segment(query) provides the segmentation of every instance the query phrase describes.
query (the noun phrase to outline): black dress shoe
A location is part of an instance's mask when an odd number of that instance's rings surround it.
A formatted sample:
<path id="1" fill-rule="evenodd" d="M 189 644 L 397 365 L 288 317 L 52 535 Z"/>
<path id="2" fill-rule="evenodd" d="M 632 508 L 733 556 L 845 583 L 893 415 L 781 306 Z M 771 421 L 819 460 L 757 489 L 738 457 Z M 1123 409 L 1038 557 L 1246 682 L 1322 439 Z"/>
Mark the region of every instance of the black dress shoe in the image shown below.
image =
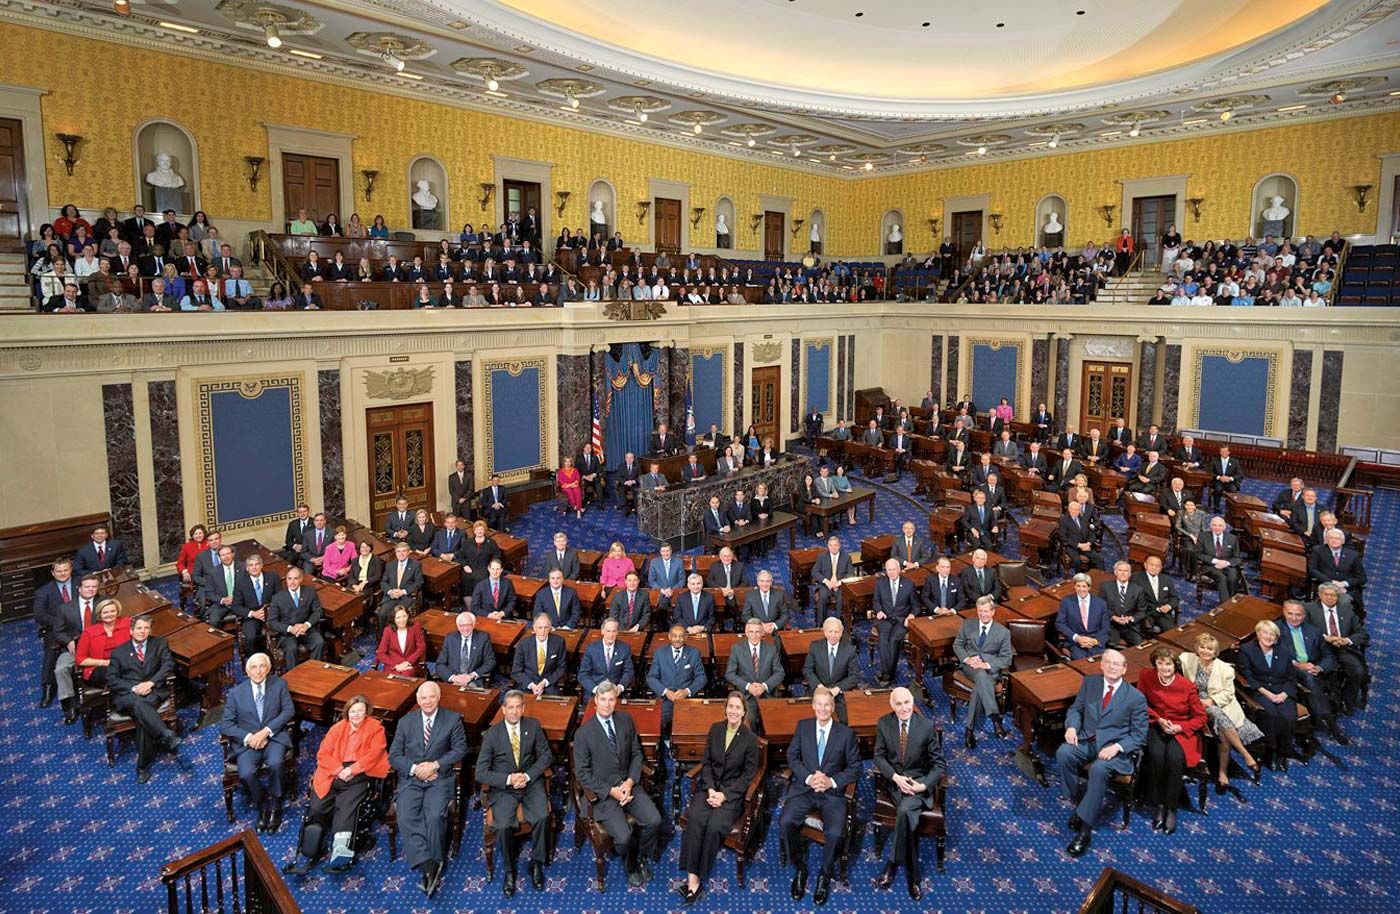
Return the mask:
<path id="1" fill-rule="evenodd" d="M 639 867 L 635 867 L 628 871 L 627 879 L 629 886 L 640 888 L 645 884 Z"/>
<path id="2" fill-rule="evenodd" d="M 641 859 L 638 863 L 638 868 L 644 883 L 649 883 L 652 878 L 652 871 L 649 860 L 645 859 Z"/>
<path id="3" fill-rule="evenodd" d="M 892 886 L 896 872 L 896 868 L 895 864 L 891 863 L 886 865 L 876 882 L 877 888 L 884 890 L 888 890 Z"/>
<path id="4" fill-rule="evenodd" d="M 503 883 L 503 893 L 504 897 L 509 898 L 513 897 L 516 891 L 517 883 L 516 876 L 513 872 L 505 875 Z"/>
<path id="5" fill-rule="evenodd" d="M 1082 856 L 1086 853 L 1090 846 L 1092 833 L 1091 829 L 1086 828 L 1082 828 L 1071 841 L 1067 847 L 1066 851 L 1072 857 L 1077 858 Z"/>
<path id="6" fill-rule="evenodd" d="M 1335 742 L 1341 745 L 1346 746 L 1351 744 L 1351 740 L 1342 729 L 1338 723 L 1334 719 L 1329 722 L 1328 727 L 1329 731 Z"/>
<path id="7" fill-rule="evenodd" d="M 310 872 L 314 864 L 312 860 L 299 856 L 296 860 L 289 864 L 283 866 L 282 873 L 289 875 L 305 875 Z"/>
<path id="8" fill-rule="evenodd" d="M 1163 830 L 1166 817 L 1166 808 L 1159 806 L 1154 817 L 1153 830 Z"/>
<path id="9" fill-rule="evenodd" d="M 136 782 L 139 784 L 147 784 L 151 779 L 151 771 L 149 767 L 137 768 Z"/>
<path id="10" fill-rule="evenodd" d="M 790 895 L 795 900 L 800 900 L 806 895 L 807 871 L 804 869 L 798 869 L 791 884 Z"/>
<path id="11" fill-rule="evenodd" d="M 976 737 L 974 731 L 968 728 L 965 732 L 965 745 L 967 749 L 972 750 L 976 748 Z"/>
<path id="12" fill-rule="evenodd" d="M 342 856 L 336 858 L 324 868 L 324 872 L 336 875 L 343 874 L 349 872 L 353 863 L 353 857 L 347 856 Z"/>
<path id="13" fill-rule="evenodd" d="M 993 721 L 995 735 L 999 738 L 1007 738 L 1009 734 L 1000 717 L 996 717 Z"/>
<path id="14" fill-rule="evenodd" d="M 908 893 L 911 899 L 918 902 L 922 898 L 921 880 L 911 875 L 907 883 Z"/>
<path id="15" fill-rule="evenodd" d="M 1277 771 L 1286 772 L 1289 770 L 1289 757 L 1281 753 L 1276 759 Z"/>
<path id="16" fill-rule="evenodd" d="M 540 891 L 544 889 L 545 884 L 543 864 L 536 862 L 532 862 L 530 867 L 531 881 L 533 889 Z"/>
<path id="17" fill-rule="evenodd" d="M 688 906 L 693 904 L 699 900 L 704 893 L 704 888 L 703 883 L 692 892 L 686 887 L 683 899 L 683 904 Z"/>
<path id="18" fill-rule="evenodd" d="M 264 808 L 260 813 L 257 821 L 256 828 L 257 833 L 261 834 L 266 833 L 270 818 L 270 809 Z"/>
<path id="19" fill-rule="evenodd" d="M 41 692 L 41 698 L 39 704 L 39 708 L 47 708 L 51 706 L 56 696 L 56 687 L 52 686 L 45 686 Z"/>
<path id="20" fill-rule="evenodd" d="M 1067 823 L 1067 827 L 1069 830 L 1077 832 L 1083 829 L 1085 824 L 1076 812 L 1072 814 Z"/>
<path id="21" fill-rule="evenodd" d="M 813 903 L 818 906 L 824 905 L 828 900 L 830 888 L 830 876 L 825 873 L 819 875 L 815 884 L 813 895 Z"/>
<path id="22" fill-rule="evenodd" d="M 1173 834 L 1177 826 L 1176 810 L 1168 810 L 1165 815 L 1163 826 L 1163 831 L 1168 835 Z"/>
<path id="23" fill-rule="evenodd" d="M 278 805 L 273 808 L 267 829 L 268 833 L 276 834 L 281 829 L 283 818 L 283 811 L 282 806 Z"/>
<path id="24" fill-rule="evenodd" d="M 1215 792 L 1219 795 L 1223 795 L 1227 793 L 1229 789 L 1229 785 L 1228 784 L 1217 781 L 1215 785 Z"/>

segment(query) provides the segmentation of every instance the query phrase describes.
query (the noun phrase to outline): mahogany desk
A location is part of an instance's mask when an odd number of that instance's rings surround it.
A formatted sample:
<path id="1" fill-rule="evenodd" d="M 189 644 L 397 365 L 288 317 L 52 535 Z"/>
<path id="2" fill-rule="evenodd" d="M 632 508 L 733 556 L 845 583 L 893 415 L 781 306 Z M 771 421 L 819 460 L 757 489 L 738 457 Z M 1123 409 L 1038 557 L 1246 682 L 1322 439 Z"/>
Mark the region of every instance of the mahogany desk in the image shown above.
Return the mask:
<path id="1" fill-rule="evenodd" d="M 1009 702 L 1012 706 L 1016 725 L 1022 732 L 1022 743 L 1017 752 L 1018 765 L 1024 768 L 1044 786 L 1046 783 L 1043 764 L 1035 751 L 1034 733 L 1037 722 L 1063 713 L 1070 707 L 1079 691 L 1083 676 L 1079 670 L 1068 664 L 1058 663 L 1041 667 L 1011 672 L 1010 677 Z"/>
<path id="2" fill-rule="evenodd" d="M 292 696 L 298 719 L 306 720 L 325 725 L 331 723 L 333 715 L 330 708 L 330 697 L 359 676 L 355 669 L 326 662 L 309 661 L 291 668 L 282 677 L 286 683 Z"/>
<path id="3" fill-rule="evenodd" d="M 834 498 L 823 499 L 817 504 L 806 503 L 800 507 L 804 514 L 821 518 L 822 538 L 828 537 L 830 532 L 830 518 L 850 508 L 856 508 L 862 503 L 868 503 L 869 522 L 873 524 L 875 519 L 875 508 L 876 490 L 868 488 L 854 487 L 851 492 Z M 884 452 L 889 453 L 892 459 L 892 452 Z"/>

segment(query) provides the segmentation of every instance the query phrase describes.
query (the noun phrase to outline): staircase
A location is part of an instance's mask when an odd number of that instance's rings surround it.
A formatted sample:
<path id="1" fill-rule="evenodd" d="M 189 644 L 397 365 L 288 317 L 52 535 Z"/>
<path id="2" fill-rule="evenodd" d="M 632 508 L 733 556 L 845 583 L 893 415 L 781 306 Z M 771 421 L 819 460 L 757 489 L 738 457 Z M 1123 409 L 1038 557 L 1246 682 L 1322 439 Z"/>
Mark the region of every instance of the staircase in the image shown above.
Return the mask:
<path id="1" fill-rule="evenodd" d="M 22 253 L 0 252 L 0 312 L 32 311 L 31 288 L 26 270 L 26 256 Z"/>
<path id="2" fill-rule="evenodd" d="M 1097 304 L 1113 306 L 1144 306 L 1161 285 L 1163 281 L 1162 275 L 1154 270 L 1131 272 L 1111 280 L 1107 288 L 1100 292 L 1096 300 Z"/>

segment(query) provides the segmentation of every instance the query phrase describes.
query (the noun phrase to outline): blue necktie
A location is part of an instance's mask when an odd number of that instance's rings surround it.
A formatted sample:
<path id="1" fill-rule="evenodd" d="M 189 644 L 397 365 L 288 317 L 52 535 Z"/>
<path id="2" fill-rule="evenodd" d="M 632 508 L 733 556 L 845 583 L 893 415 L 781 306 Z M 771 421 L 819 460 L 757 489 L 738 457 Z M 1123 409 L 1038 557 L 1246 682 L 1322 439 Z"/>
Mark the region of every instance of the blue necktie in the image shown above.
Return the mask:
<path id="1" fill-rule="evenodd" d="M 617 740 L 611 717 L 604 721 L 605 732 L 609 743 L 612 749 L 616 752 L 618 748 Z"/>
<path id="2" fill-rule="evenodd" d="M 978 639 L 978 646 L 980 651 L 984 647 L 987 631 L 986 626 L 981 626 Z"/>
<path id="3" fill-rule="evenodd" d="M 255 596 L 260 606 L 262 602 L 262 581 L 260 575 L 258 579 L 254 579 L 253 583 L 255 591 Z"/>
<path id="4" fill-rule="evenodd" d="M 257 720 L 261 723 L 264 717 L 264 705 L 263 686 L 259 684 L 254 686 L 254 697 Z"/>
<path id="5" fill-rule="evenodd" d="M 292 591 L 291 594 L 294 605 L 294 609 L 299 609 L 299 591 Z"/>
<path id="6" fill-rule="evenodd" d="M 826 745 L 826 732 L 818 727 L 817 736 L 817 765 L 820 766 L 823 762 Z"/>

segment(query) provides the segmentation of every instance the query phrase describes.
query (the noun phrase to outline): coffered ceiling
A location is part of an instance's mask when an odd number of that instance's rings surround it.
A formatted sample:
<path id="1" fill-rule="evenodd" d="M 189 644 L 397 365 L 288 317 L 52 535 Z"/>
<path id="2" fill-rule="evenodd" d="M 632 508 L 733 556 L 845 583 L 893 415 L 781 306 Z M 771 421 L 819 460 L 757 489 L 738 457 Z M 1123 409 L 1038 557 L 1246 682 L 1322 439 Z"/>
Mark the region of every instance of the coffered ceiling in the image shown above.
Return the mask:
<path id="1" fill-rule="evenodd" d="M 1400 0 L 984 0 L 978 4 L 897 0 L 651 0 L 643 4 L 609 0 L 132 0 L 126 11 L 100 0 L 0 0 L 0 19 L 330 80 L 825 173 L 851 175 L 943 167 L 983 158 L 1007 158 L 1400 108 Z"/>

